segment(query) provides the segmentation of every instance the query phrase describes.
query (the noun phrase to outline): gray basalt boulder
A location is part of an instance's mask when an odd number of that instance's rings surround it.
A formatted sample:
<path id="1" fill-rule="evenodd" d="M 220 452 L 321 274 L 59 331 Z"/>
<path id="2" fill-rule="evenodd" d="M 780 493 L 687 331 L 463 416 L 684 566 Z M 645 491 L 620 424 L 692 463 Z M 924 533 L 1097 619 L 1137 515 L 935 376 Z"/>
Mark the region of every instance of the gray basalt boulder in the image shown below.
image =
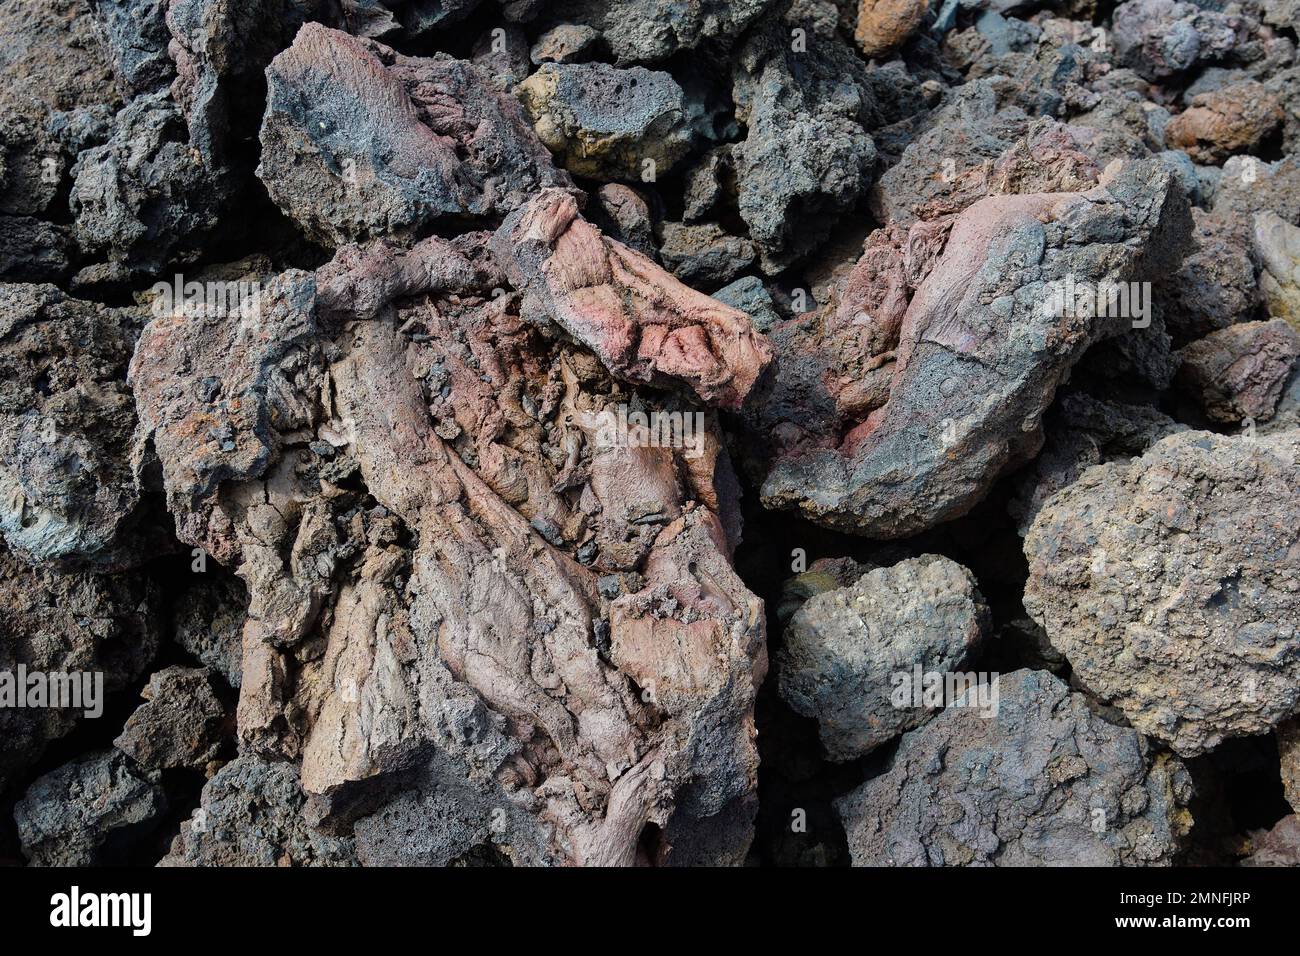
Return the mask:
<path id="1" fill-rule="evenodd" d="M 1083 685 L 1103 701 L 1118 708 L 1138 731 L 1165 742 L 1184 757 L 1205 753 L 1227 738 L 1266 733 L 1300 707 L 1300 526 L 1293 513 L 1300 494 L 1300 431 L 1290 430 L 1266 436 L 1226 436 L 1188 431 L 1163 439 L 1133 461 L 1095 466 L 1045 504 L 1024 541 L 1030 567 L 1024 602 Z"/>
<path id="2" fill-rule="evenodd" d="M 1085 698 L 1045 671 L 1021 670 L 1001 676 L 997 716 L 988 719 L 975 710 L 951 707 L 903 738 L 889 770 L 836 801 L 855 866 L 1147 866 L 1172 864 L 1192 823 L 1187 807 L 1193 794 L 1190 776 L 1177 758 L 1155 752 L 1138 732 L 1106 723 L 1091 710 Z"/>

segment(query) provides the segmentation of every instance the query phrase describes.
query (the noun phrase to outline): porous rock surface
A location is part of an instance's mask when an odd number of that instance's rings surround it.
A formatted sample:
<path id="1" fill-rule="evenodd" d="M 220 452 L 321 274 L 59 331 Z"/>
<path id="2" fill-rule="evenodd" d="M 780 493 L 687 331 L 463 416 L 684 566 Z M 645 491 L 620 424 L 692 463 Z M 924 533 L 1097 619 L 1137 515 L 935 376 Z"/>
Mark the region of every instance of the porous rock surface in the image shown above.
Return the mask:
<path id="1" fill-rule="evenodd" d="M 854 866 L 936 866 L 1167 865 L 1173 863 L 1182 837 L 1190 823 L 1191 779 L 1177 758 L 1154 753 L 1138 732 L 1109 724 L 1091 712 L 1084 697 L 1047 672 L 1023 670 L 1001 676 L 999 712 L 989 719 L 975 711 L 951 707 L 903 738 L 889 770 L 835 802 L 844 823 Z"/>
<path id="2" fill-rule="evenodd" d="M 899 673 L 911 680 L 913 668 L 944 673 L 962 670 L 969 656 L 988 630 L 988 611 L 970 572 L 948 559 L 930 554 L 889 567 L 869 570 L 850 586 L 815 594 L 793 615 L 786 627 L 779 670 L 781 695 L 796 712 L 817 719 L 823 746 L 831 760 L 852 760 L 922 724 L 933 715 L 933 708 L 913 707 L 910 694 L 903 708 L 893 699 Z"/>
<path id="3" fill-rule="evenodd" d="M 1024 603 L 1088 689 L 1121 711 L 1134 727 L 1189 757 L 1205 752 L 1229 737 L 1266 733 L 1300 707 L 1300 588 L 1297 583 L 1300 531 L 1289 515 L 1300 490 L 1300 430 L 1265 436 L 1222 436 L 1191 430 L 1160 440 L 1138 459 L 1093 467 L 1045 504 L 1024 540 L 1031 568 Z"/>

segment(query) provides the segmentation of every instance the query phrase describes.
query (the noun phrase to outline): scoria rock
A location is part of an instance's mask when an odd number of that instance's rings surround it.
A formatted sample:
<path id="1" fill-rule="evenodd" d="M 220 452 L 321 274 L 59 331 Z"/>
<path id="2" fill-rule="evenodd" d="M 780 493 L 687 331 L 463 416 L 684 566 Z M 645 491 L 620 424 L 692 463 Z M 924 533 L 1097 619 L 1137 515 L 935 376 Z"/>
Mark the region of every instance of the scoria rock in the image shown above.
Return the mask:
<path id="1" fill-rule="evenodd" d="M 862 67 L 848 48 L 834 40 L 817 41 L 815 56 L 792 51 L 788 32 L 775 28 L 755 33 L 738 54 L 732 86 L 738 114 L 747 127 L 747 137 L 732 148 L 738 184 L 739 211 L 760 251 L 765 272 L 777 273 L 813 250 L 827 236 L 836 217 L 850 209 L 869 189 L 877 152 L 864 126 L 875 114 L 874 94 Z"/>
<path id="2" fill-rule="evenodd" d="M 22 667 L 27 673 L 62 679 L 64 675 L 82 685 L 81 708 L 70 706 L 15 707 L 10 700 L 0 707 L 0 734 L 7 743 L 0 751 L 0 793 L 19 782 L 23 773 L 39 759 L 47 744 L 68 734 L 84 719 L 100 719 L 107 694 L 118 693 L 144 674 L 159 646 L 159 593 L 156 584 L 139 574 L 58 573 L 47 568 L 31 568 L 6 552 L 0 550 L 0 670 L 12 692 Z M 88 679 L 92 696 L 101 678 L 100 695 L 93 701 L 84 693 Z"/>
<path id="3" fill-rule="evenodd" d="M 923 727 L 904 736 L 889 770 L 836 801 L 855 866 L 1137 866 L 1173 864 L 1192 821 L 1187 809 L 1193 791 L 1188 773 L 1176 758 L 1155 753 L 1138 732 L 1106 723 L 1089 709 L 1084 697 L 1047 672 L 1023 670 L 1001 676 L 997 715 L 987 719 L 974 709 L 950 706 Z"/>
<path id="4" fill-rule="evenodd" d="M 865 55 L 869 57 L 876 57 L 888 52 L 908 39 L 919 27 L 929 7 L 927 0 L 860 0 L 855 39 Z"/>
<path id="5" fill-rule="evenodd" d="M 1229 15 L 1178 0 L 1128 0 L 1115 9 L 1112 35 L 1117 58 L 1149 79 L 1173 77 L 1200 63 L 1226 57 L 1246 35 L 1247 25 L 1241 17 Z"/>
<path id="6" fill-rule="evenodd" d="M 301 26 L 310 20 L 332 20 L 337 6 L 330 0 L 203 0 L 169 0 L 165 18 L 171 38 L 167 48 L 177 73 L 170 90 L 174 101 L 185 113 L 193 146 L 206 165 L 214 169 L 246 163 L 241 155 L 245 142 L 256 137 L 259 115 L 267 95 L 267 79 L 263 73 L 274 57 L 291 42 Z"/>
<path id="7" fill-rule="evenodd" d="M 0 432 L 0 532 L 11 549 L 31 562 L 58 562 L 68 565 L 122 566 L 140 558 L 141 535 L 135 533 L 141 496 L 140 481 L 129 457 L 135 424 L 134 401 L 123 379 L 142 317 L 136 310 L 119 310 L 70 298 L 51 285 L 0 285 Z"/>
<path id="8" fill-rule="evenodd" d="M 727 284 L 752 264 L 755 257 L 753 245 L 745 239 L 729 235 L 716 223 L 665 223 L 662 228 L 663 239 L 658 252 L 667 269 L 680 280 L 690 285 L 714 288 Z"/>
<path id="9" fill-rule="evenodd" d="M 223 204 L 233 188 L 222 170 L 207 165 L 190 144 L 185 117 L 164 91 L 139 96 L 116 116 L 108 143 L 82 152 L 73 169 L 75 179 L 70 202 L 74 218 L 74 232 L 80 246 L 90 254 L 102 254 L 129 274 L 159 274 L 167 262 L 191 262 L 198 258 L 200 245 L 209 239 L 218 225 Z"/>
<path id="10" fill-rule="evenodd" d="M 12 0 L 0 7 L 0 32 L 9 39 L 0 55 L 0 68 L 7 80 L 0 92 L 0 108 L 38 116 L 103 102 L 119 106 L 121 94 L 112 72 L 110 55 L 101 39 L 101 33 L 90 5 L 76 0 Z"/>
<path id="11" fill-rule="evenodd" d="M 247 603 L 247 591 L 237 577 L 217 573 L 217 567 L 206 567 L 172 603 L 170 632 L 178 645 L 194 658 L 216 673 L 232 688 L 238 688 L 241 680 L 242 635 Z"/>
<path id="12" fill-rule="evenodd" d="M 1045 422 L 1047 440 L 1035 463 L 1017 479 L 1017 491 L 1008 508 L 1022 536 L 1027 533 L 1041 507 L 1060 490 L 1076 481 L 1087 468 L 1108 461 L 1124 460 L 1143 453 L 1158 440 L 1188 428 L 1153 407 L 1103 401 L 1085 393 L 1072 393 L 1062 397 Z"/>
<path id="13" fill-rule="evenodd" d="M 531 48 L 529 56 L 533 64 L 538 65 L 549 62 L 561 63 L 580 62 L 588 58 L 600 41 L 600 33 L 590 26 L 578 24 L 560 24 L 544 33 Z"/>
<path id="14" fill-rule="evenodd" d="M 538 137 L 572 174 L 603 180 L 653 180 L 668 172 L 691 150 L 694 132 L 689 124 L 684 91 L 670 74 L 638 67 L 622 69 L 603 64 L 570 64 L 546 63 L 518 87 L 518 93 L 533 122 Z"/>
<path id="15" fill-rule="evenodd" d="M 1284 120 L 1284 113 L 1279 101 L 1257 82 L 1246 82 L 1196 96 L 1187 110 L 1172 119 L 1166 128 L 1165 139 L 1169 146 L 1183 150 L 1195 161 L 1202 163 L 1221 163 L 1232 155 L 1254 152 L 1267 137 L 1278 129 Z"/>
<path id="16" fill-rule="evenodd" d="M 1192 249 L 1170 281 L 1161 285 L 1160 298 L 1169 304 L 1163 314 L 1174 345 L 1178 347 L 1253 316 L 1262 299 L 1250 245 L 1243 241 L 1239 225 L 1231 220 L 1212 215 L 1193 207 Z"/>
<path id="17" fill-rule="evenodd" d="M 314 830 L 303 814 L 307 798 L 300 788 L 298 775 L 292 763 L 272 762 L 245 755 L 225 765 L 203 788 L 200 807 L 182 825 L 168 855 L 158 865 L 165 866 L 356 866 L 355 846 L 352 839 L 332 837 Z"/>
<path id="18" fill-rule="evenodd" d="M 153 674 L 141 695 L 145 701 L 128 719 L 121 734 L 113 741 L 115 747 L 132 758 L 135 764 L 148 770 L 187 769 L 202 770 L 219 754 L 227 722 L 225 708 L 217 697 L 210 674 L 206 669 L 171 666 Z"/>
<path id="19" fill-rule="evenodd" d="M 621 63 L 659 61 L 683 50 L 693 49 L 706 40 L 718 38 L 729 39 L 740 35 L 772 4 L 773 0 L 628 0 L 562 0 L 556 6 L 556 16 L 571 23 L 583 23 L 596 28 L 613 54 Z"/>
<path id="20" fill-rule="evenodd" d="M 1295 361 L 1300 355 L 1300 334 L 1281 318 L 1265 322 L 1249 322 L 1230 326 L 1184 347 L 1179 354 L 1181 361 L 1179 376 L 1181 386 L 1198 400 L 1209 419 L 1220 424 L 1239 425 L 1246 420 L 1263 422 L 1272 416 Z"/>
<path id="21" fill-rule="evenodd" d="M 1300 586 L 1295 556 L 1300 548 L 1300 529 L 1293 512 L 1300 484 L 1300 430 L 1263 437 L 1228 437 L 1187 431 L 1161 440 L 1138 459 L 1094 467 L 1046 503 L 1024 541 L 1031 569 L 1024 600 L 1029 613 L 1045 627 L 1054 646 L 1065 654 L 1079 680 L 1102 700 L 1119 708 L 1134 727 L 1189 757 L 1211 750 L 1226 738 L 1265 733 L 1300 707 Z"/>
<path id="22" fill-rule="evenodd" d="M 150 91 L 169 81 L 175 71 L 168 54 L 169 35 L 166 20 L 168 0 L 103 0 L 95 5 L 97 15 L 103 26 L 103 36 L 113 61 L 114 71 L 123 88 L 133 94 Z"/>
<path id="23" fill-rule="evenodd" d="M 760 279 L 752 275 L 738 279 L 713 293 L 714 298 L 747 314 L 758 331 L 767 333 L 780 319 L 772 297 Z"/>
<path id="24" fill-rule="evenodd" d="M 379 44 L 309 22 L 299 32 L 292 45 L 276 57 L 267 70 L 268 98 L 261 132 L 262 158 L 258 173 L 272 198 L 312 239 L 332 247 L 381 235 L 413 232 L 442 218 L 505 213 L 516 207 L 534 189 L 568 182 L 534 138 L 517 103 L 494 90 L 474 65 L 446 57 L 414 58 L 403 56 Z"/>
<path id="25" fill-rule="evenodd" d="M 587 217 L 607 236 L 653 259 L 657 256 L 653 231 L 653 219 L 648 202 L 633 189 L 621 184 L 611 183 L 600 186 L 587 210 Z"/>
<path id="26" fill-rule="evenodd" d="M 900 674 L 911 680 L 914 668 L 945 674 L 962 670 L 989 628 L 989 613 L 969 571 L 947 558 L 927 554 L 889 567 L 870 570 L 849 587 L 816 593 L 789 619 L 778 663 L 781 697 L 798 713 L 817 719 L 823 746 L 831 761 L 855 760 L 932 718 L 935 708 L 913 706 L 910 693 L 902 706 L 897 699 Z"/>
<path id="27" fill-rule="evenodd" d="M 142 772 L 121 752 L 109 750 L 82 757 L 37 779 L 14 808 L 14 818 L 26 857 L 35 866 L 83 867 L 125 863 L 140 841 L 157 826 L 168 805 L 161 786 Z"/>

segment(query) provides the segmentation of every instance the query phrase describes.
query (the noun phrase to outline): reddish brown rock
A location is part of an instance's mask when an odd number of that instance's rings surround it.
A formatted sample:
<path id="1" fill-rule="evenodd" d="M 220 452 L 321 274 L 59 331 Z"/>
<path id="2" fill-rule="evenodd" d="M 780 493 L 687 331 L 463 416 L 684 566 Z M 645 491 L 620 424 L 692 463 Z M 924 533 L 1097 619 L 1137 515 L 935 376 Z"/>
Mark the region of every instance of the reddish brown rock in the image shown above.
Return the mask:
<path id="1" fill-rule="evenodd" d="M 1247 418 L 1259 423 L 1271 418 L 1296 358 L 1300 355 L 1300 335 L 1284 319 L 1244 323 L 1220 330 L 1186 346 L 1178 353 L 1181 360 L 1178 375 L 1178 384 L 1199 402 L 1210 419 L 1221 424 L 1239 425 Z"/>
<path id="2" fill-rule="evenodd" d="M 954 218 L 894 227 L 872 236 L 861 263 L 844 285 L 840 299 L 814 315 L 797 317 L 772 331 L 781 362 L 771 384 L 754 402 L 755 455 L 768 463 L 761 493 L 768 508 L 796 508 L 818 523 L 882 538 L 906 537 L 966 512 L 1007 469 L 1034 456 L 1041 445 L 1040 421 L 1059 383 L 1091 344 L 1121 333 L 1140 335 L 1138 316 L 1090 316 L 1051 304 L 1069 276 L 1086 288 L 1177 264 L 1192 228 L 1181 192 L 1168 172 L 1152 161 L 1125 165 L 1117 177 L 1086 192 L 988 196 Z"/>
<path id="3" fill-rule="evenodd" d="M 131 371 L 146 439 L 157 447 L 180 536 L 237 568 L 249 591 L 238 717 L 243 752 L 301 762 L 301 786 L 332 807 L 400 768 L 416 767 L 466 792 L 464 831 L 450 845 L 488 841 L 518 863 L 630 863 L 650 852 L 638 842 L 647 824 L 695 835 L 706 821 L 728 813 L 727 841 L 733 840 L 735 807 L 751 806 L 757 768 L 752 707 L 765 667 L 762 606 L 730 568 L 737 527 L 734 482 L 712 418 L 694 420 L 689 442 L 620 442 L 617 408 L 643 400 L 620 385 L 589 352 L 525 318 L 477 233 L 449 242 L 433 238 L 407 251 L 388 243 L 345 251 L 319 274 L 289 273 L 268 281 L 257 321 L 183 322 L 164 316 L 147 327 Z M 593 229 L 585 246 L 649 269 L 648 260 L 609 245 Z M 510 807 L 502 828 L 483 827 L 495 808 Z M 401 849 L 376 842 L 366 853 L 387 860 Z M 418 813 L 418 801 L 389 808 L 392 814 Z M 660 405 L 691 416 L 690 406 Z"/>
<path id="4" fill-rule="evenodd" d="M 731 409 L 741 406 L 772 357 L 771 347 L 743 313 L 687 287 L 644 256 L 606 237 L 579 215 L 577 203 L 570 193 L 548 189 L 503 224 L 491 243 L 512 282 L 528 296 L 525 306 L 545 314 L 595 353 L 614 374 L 629 381 L 658 385 L 683 384 L 704 400 Z"/>
<path id="5" fill-rule="evenodd" d="M 880 56 L 905 42 L 919 27 L 929 7 L 927 0 L 860 0 L 855 39 L 865 55 L 869 57 Z"/>
<path id="6" fill-rule="evenodd" d="M 1195 96 L 1187 110 L 1172 119 L 1166 127 L 1165 138 L 1168 146 L 1186 151 L 1196 163 L 1217 164 L 1236 154 L 1254 152 L 1266 138 L 1280 127 L 1286 115 L 1278 98 L 1258 82 L 1249 81 Z"/>

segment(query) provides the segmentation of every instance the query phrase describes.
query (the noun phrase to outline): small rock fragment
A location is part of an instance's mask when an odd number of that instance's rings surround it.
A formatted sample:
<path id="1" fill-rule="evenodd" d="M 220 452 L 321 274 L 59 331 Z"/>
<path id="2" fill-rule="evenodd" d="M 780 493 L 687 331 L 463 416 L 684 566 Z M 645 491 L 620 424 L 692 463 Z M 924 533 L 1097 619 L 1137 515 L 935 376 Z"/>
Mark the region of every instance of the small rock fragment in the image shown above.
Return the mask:
<path id="1" fill-rule="evenodd" d="M 148 770 L 186 769 L 201 770 L 218 756 L 221 746 L 226 725 L 226 711 L 216 694 L 207 669 L 173 666 L 154 673 L 142 693 L 145 701 L 128 719 L 123 731 L 114 741 L 115 747 L 132 758 L 135 764 Z"/>
<path id="2" fill-rule="evenodd" d="M 929 7 L 928 0 L 860 0 L 855 39 L 865 55 L 870 58 L 880 56 L 901 45 L 915 32 L 922 22 Z"/>
<path id="3" fill-rule="evenodd" d="M 246 754 L 222 767 L 203 788 L 200 808 L 185 822 L 160 866 L 356 866 L 354 840 L 324 835 L 312 827 L 303 813 L 307 798 L 300 787 L 298 773 L 292 763 L 269 761 Z"/>
<path id="4" fill-rule="evenodd" d="M 1300 228 L 1285 220 L 1270 209 L 1256 214 L 1254 222 L 1254 247 L 1261 264 L 1260 284 L 1270 315 L 1285 320 L 1300 332 Z"/>
<path id="5" fill-rule="evenodd" d="M 727 234 L 715 223 L 686 224 L 669 222 L 663 224 L 659 254 L 666 268 L 683 282 L 698 287 L 715 288 L 730 282 L 755 261 L 754 245 L 747 240 Z"/>
<path id="6" fill-rule="evenodd" d="M 532 47 L 530 53 L 531 62 L 536 65 L 547 63 L 577 63 L 589 58 L 600 37 L 600 33 L 592 27 L 581 24 L 560 24 L 544 33 Z"/>
<path id="7" fill-rule="evenodd" d="M 622 69 L 603 64 L 570 64 L 546 63 L 518 87 L 517 92 L 532 119 L 537 136 L 572 174 L 603 180 L 653 180 L 671 170 L 689 151 L 693 141 L 683 89 L 670 74 L 637 67 Z"/>
<path id="8" fill-rule="evenodd" d="M 525 290 L 541 311 L 594 351 L 611 371 L 627 380 L 645 382 L 680 382 L 692 388 L 701 399 L 732 409 L 741 405 L 771 358 L 770 345 L 754 331 L 745 315 L 679 283 L 648 259 L 607 238 L 579 215 L 574 198 L 566 192 L 550 189 L 539 194 L 528 207 L 509 217 L 493 237 L 493 245 L 515 287 Z"/>
<path id="9" fill-rule="evenodd" d="M 510 212 L 532 189 L 568 183 L 535 140 L 519 107 L 510 97 L 496 92 L 473 64 L 444 57 L 410 59 L 381 45 L 309 22 L 299 32 L 292 46 L 276 57 L 267 70 L 268 98 L 261 132 L 262 158 L 258 173 L 273 200 L 314 240 L 332 246 L 375 236 L 413 231 L 442 217 Z"/>
<path id="10" fill-rule="evenodd" d="M 1286 116 L 1279 101 L 1258 82 L 1250 81 L 1195 96 L 1187 110 L 1173 118 L 1165 128 L 1165 141 L 1171 147 L 1183 150 L 1197 163 L 1218 164 L 1233 155 L 1254 152 L 1262 142 L 1279 128 Z"/>

